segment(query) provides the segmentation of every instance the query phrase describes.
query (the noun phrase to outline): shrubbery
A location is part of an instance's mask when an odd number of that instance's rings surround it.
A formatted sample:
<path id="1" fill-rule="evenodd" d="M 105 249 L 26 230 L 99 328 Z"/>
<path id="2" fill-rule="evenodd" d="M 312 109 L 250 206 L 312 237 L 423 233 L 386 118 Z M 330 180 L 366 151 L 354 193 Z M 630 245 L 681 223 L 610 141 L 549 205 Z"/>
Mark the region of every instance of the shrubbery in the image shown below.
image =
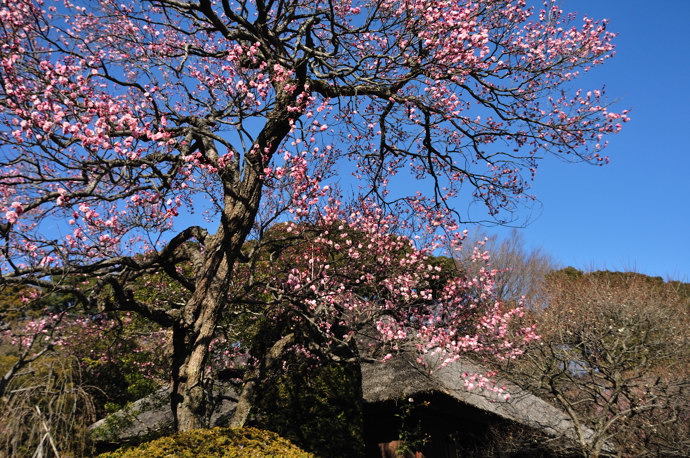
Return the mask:
<path id="1" fill-rule="evenodd" d="M 125 448 L 99 455 L 102 458 L 138 458 L 142 457 L 159 458 L 175 457 L 186 458 L 236 458 L 261 456 L 266 457 L 312 457 L 314 456 L 300 449 L 287 440 L 274 433 L 254 428 L 216 428 L 212 429 L 200 429 L 176 434 L 145 443 L 133 448 Z"/>

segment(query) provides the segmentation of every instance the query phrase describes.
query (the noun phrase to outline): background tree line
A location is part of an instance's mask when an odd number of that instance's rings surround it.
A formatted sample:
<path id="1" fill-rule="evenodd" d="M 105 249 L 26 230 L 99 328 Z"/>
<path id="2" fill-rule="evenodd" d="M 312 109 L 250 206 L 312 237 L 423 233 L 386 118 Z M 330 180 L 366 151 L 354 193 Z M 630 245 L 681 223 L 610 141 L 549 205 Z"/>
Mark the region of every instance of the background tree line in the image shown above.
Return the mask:
<path id="1" fill-rule="evenodd" d="M 541 339 L 532 343 L 521 358 L 508 361 L 498 366 L 523 387 L 562 408 L 578 427 L 577 447 L 584 456 L 605 456 L 613 450 L 625 456 L 686 456 L 690 450 L 690 374 L 687 362 L 690 357 L 690 284 L 631 272 L 592 271 L 586 272 L 571 267 L 558 268 L 546 252 L 526 247 L 516 230 L 508 238 L 487 237 L 484 245 L 492 254 L 491 265 L 500 270 L 497 287 L 506 301 L 524 301 L 529 311 L 523 319 L 537 324 Z M 553 444 L 555 452 L 574 447 L 560 438 L 543 438 Z M 480 230 L 476 238 L 483 239 Z"/>

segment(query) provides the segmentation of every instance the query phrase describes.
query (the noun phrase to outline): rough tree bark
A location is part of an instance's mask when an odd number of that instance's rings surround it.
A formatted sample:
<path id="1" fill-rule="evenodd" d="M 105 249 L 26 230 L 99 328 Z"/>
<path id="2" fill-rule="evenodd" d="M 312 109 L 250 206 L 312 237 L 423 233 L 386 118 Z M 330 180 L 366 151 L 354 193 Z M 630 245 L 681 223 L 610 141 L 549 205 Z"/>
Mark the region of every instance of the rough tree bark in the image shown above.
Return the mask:
<path id="1" fill-rule="evenodd" d="M 217 322 L 227 305 L 229 287 L 232 279 L 233 269 L 259 210 L 263 186 L 261 174 L 266 162 L 280 145 L 290 129 L 290 121 L 300 115 L 299 110 L 288 111 L 287 107 L 294 102 L 294 97 L 283 93 L 250 150 L 245 152 L 246 163 L 241 181 L 235 172 L 220 174 L 223 181 L 224 197 L 220 226 L 216 234 L 210 237 L 204 247 L 204 262 L 195 276 L 196 281 L 195 290 L 185 306 L 180 321 L 173 326 L 173 358 L 171 379 L 172 387 L 171 403 L 176 429 L 183 431 L 196 428 L 210 426 L 203 420 L 209 418 L 208 405 L 204 377 L 209 355 L 209 347 L 215 331 Z"/>

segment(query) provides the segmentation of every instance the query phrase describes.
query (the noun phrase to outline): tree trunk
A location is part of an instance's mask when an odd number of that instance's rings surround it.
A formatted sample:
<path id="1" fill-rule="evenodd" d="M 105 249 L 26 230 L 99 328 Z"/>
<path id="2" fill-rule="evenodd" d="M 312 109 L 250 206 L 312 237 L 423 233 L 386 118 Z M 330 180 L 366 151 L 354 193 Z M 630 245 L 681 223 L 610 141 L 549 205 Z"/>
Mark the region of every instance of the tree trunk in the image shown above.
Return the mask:
<path id="1" fill-rule="evenodd" d="M 210 415 L 206 389 L 205 371 L 209 355 L 209 345 L 212 340 L 218 319 L 225 307 L 230 287 L 233 268 L 246 238 L 252 228 L 261 201 L 263 181 L 261 176 L 268 160 L 291 129 L 290 121 L 301 114 L 287 109 L 295 100 L 291 92 L 284 92 L 280 98 L 273 113 L 267 117 L 266 125 L 259 135 L 253 148 L 245 155 L 244 177 L 239 182 L 239 168 L 233 172 L 229 169 L 220 174 L 224 189 L 224 206 L 218 232 L 204 243 L 204 264 L 196 275 L 196 289 L 186 305 L 181 320 L 173 330 L 173 358 L 171 406 L 176 430 L 181 431 L 208 426 Z M 213 145 L 209 143 L 208 148 L 212 149 Z"/>
<path id="2" fill-rule="evenodd" d="M 200 332 L 189 332 L 184 326 L 176 326 L 173 332 L 174 347 L 173 366 L 173 388 L 171 398 L 171 405 L 175 422 L 175 429 L 179 431 L 185 431 L 209 426 L 210 413 L 208 409 L 209 404 L 206 394 L 207 381 L 205 371 L 207 365 L 209 353 L 208 347 L 212 338 L 219 306 L 211 304 L 203 306 L 202 315 L 209 317 L 207 321 L 203 322 Z"/>
<path id="3" fill-rule="evenodd" d="M 294 342 L 294 334 L 291 333 L 277 341 L 266 353 L 261 360 L 260 364 L 250 369 L 245 377 L 245 382 L 234 413 L 230 421 L 230 427 L 240 427 L 244 426 L 251 412 L 256 396 L 256 385 L 265 375 L 266 368 L 274 365 L 281 357 L 286 347 Z"/>
<path id="4" fill-rule="evenodd" d="M 210 401 L 207 395 L 208 380 L 206 379 L 210 352 L 209 346 L 213 338 L 218 320 L 226 306 L 234 264 L 240 254 L 242 246 L 252 226 L 261 198 L 261 183 L 258 173 L 247 173 L 245 178 L 248 183 L 245 200 L 226 196 L 226 207 L 218 232 L 204 243 L 204 263 L 195 274 L 196 284 L 195 290 L 185 306 L 179 322 L 173 328 L 173 353 L 171 406 L 176 431 L 183 431 L 209 426 L 210 416 Z"/>
<path id="5" fill-rule="evenodd" d="M 363 401 L 361 381 L 361 369 L 356 357 L 357 348 L 326 349 L 326 343 L 320 340 L 322 336 L 307 324 L 291 320 L 288 311 L 286 317 L 273 316 L 263 324 L 254 343 L 252 354 L 258 362 L 245 377 L 245 385 L 232 420 L 232 426 L 242 426 L 246 421 L 249 425 L 275 432 L 317 456 L 339 457 L 364 456 L 363 427 Z M 290 348 L 296 345 L 300 348 L 311 348 L 316 352 L 325 351 L 318 360 Z M 331 361 L 331 356 L 341 357 L 350 363 Z"/>
<path id="6" fill-rule="evenodd" d="M 218 319 L 226 304 L 231 274 L 232 260 L 229 260 L 228 251 L 223 249 L 223 229 L 206 245 L 205 249 L 208 254 L 201 272 L 197 276 L 198 280 L 196 289 L 186 305 L 180 321 L 173 328 L 173 353 L 171 406 L 176 430 L 185 431 L 209 426 L 210 412 L 210 403 L 207 397 L 207 389 L 208 383 L 206 371 L 209 360 L 209 346 L 213 338 Z"/>

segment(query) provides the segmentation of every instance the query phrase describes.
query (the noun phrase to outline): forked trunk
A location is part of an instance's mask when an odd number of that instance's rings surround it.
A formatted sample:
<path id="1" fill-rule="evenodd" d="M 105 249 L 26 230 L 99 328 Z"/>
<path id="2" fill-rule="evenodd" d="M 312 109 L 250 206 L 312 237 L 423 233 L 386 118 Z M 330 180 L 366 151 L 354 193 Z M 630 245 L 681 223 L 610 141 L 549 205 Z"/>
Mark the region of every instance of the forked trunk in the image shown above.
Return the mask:
<path id="1" fill-rule="evenodd" d="M 244 176 L 241 182 L 235 182 L 240 173 L 228 171 L 222 174 L 225 192 L 223 212 L 219 232 L 204 243 L 204 261 L 200 271 L 195 273 L 196 289 L 186 305 L 180 321 L 173 331 L 173 355 L 171 407 L 173 412 L 176 430 L 182 431 L 207 426 L 210 419 L 210 403 L 207 395 L 205 373 L 209 357 L 209 347 L 219 318 L 226 304 L 234 263 L 248 234 L 252 227 L 260 204 L 263 179 L 262 174 L 268 157 L 274 152 L 291 128 L 290 120 L 299 115 L 287 109 L 294 101 L 292 94 L 286 92 L 278 103 L 274 112 L 268 116 L 264 129 L 257 139 L 255 147 L 245 156 Z M 207 145 L 210 151 L 214 145 Z"/>

